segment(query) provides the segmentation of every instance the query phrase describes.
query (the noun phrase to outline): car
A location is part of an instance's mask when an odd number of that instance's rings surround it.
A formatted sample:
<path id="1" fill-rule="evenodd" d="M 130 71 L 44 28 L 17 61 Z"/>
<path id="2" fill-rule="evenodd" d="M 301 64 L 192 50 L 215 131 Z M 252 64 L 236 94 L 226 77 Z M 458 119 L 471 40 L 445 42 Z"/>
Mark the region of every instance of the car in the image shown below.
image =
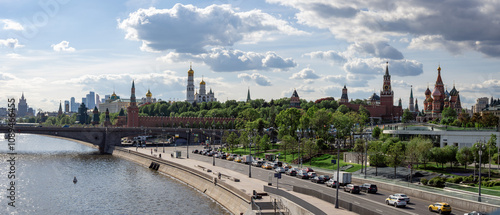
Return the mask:
<path id="1" fill-rule="evenodd" d="M 481 212 L 473 211 L 469 213 L 465 213 L 464 215 L 487 215 L 487 213 Z"/>
<path id="2" fill-rule="evenodd" d="M 256 160 L 252 161 L 252 166 L 261 167 L 262 165 L 262 161 L 261 161 Z"/>
<path id="3" fill-rule="evenodd" d="M 309 172 L 307 173 L 310 179 L 311 178 L 318 176 L 317 175 L 315 172 Z"/>
<path id="4" fill-rule="evenodd" d="M 275 172 L 284 173 L 285 173 L 285 169 L 283 167 L 279 167 L 275 169 Z"/>
<path id="5" fill-rule="evenodd" d="M 309 179 L 309 176 L 306 171 L 302 170 L 299 170 L 296 175 L 296 177 L 298 177 L 304 179 Z"/>
<path id="6" fill-rule="evenodd" d="M 315 171 L 311 168 L 307 167 L 302 169 L 305 170 L 307 172 L 313 172 Z"/>
<path id="7" fill-rule="evenodd" d="M 283 163 L 282 167 L 290 169 L 291 168 L 293 167 L 291 165 L 287 163 Z"/>
<path id="8" fill-rule="evenodd" d="M 242 162 L 241 157 L 237 157 L 233 160 L 236 162 L 241 163 Z"/>
<path id="9" fill-rule="evenodd" d="M 404 198 L 405 198 L 406 201 L 408 205 L 409 201 L 410 203 L 410 199 L 407 195 L 403 194 L 399 194 L 401 193 L 397 194 L 393 194 L 393 196 Z"/>
<path id="10" fill-rule="evenodd" d="M 326 175 L 320 175 L 320 177 L 323 177 L 325 183 L 326 182 L 330 180 L 330 176 Z"/>
<path id="11" fill-rule="evenodd" d="M 316 176 L 311 178 L 311 182 L 318 183 L 325 183 L 325 179 L 324 176 Z"/>
<path id="12" fill-rule="evenodd" d="M 387 198 L 386 197 L 385 203 L 388 205 L 393 205 L 395 207 L 406 207 L 406 203 L 407 204 L 405 199 L 401 197 L 397 197 L 392 195 Z"/>
<path id="13" fill-rule="evenodd" d="M 225 153 L 223 153 L 218 157 L 221 159 L 226 159 L 227 157 Z"/>
<path id="14" fill-rule="evenodd" d="M 198 153 L 198 150 L 196 149 L 191 152 L 193 153 Z"/>
<path id="15" fill-rule="evenodd" d="M 266 164 L 262 165 L 262 168 L 267 169 L 272 169 L 272 165 L 269 163 L 264 163 Z"/>
<path id="16" fill-rule="evenodd" d="M 337 181 L 336 181 L 332 179 L 329 180 L 325 182 L 325 183 L 327 187 L 329 187 L 336 188 L 337 184 Z"/>
<path id="17" fill-rule="evenodd" d="M 442 202 L 436 202 L 436 203 L 429 205 L 428 208 L 430 212 L 436 211 L 437 212 L 440 214 L 445 213 L 451 213 L 452 209 L 451 207 L 448 203 Z"/>
<path id="18" fill-rule="evenodd" d="M 296 176 L 298 169 L 296 168 L 292 168 L 288 169 L 285 173 L 286 175 L 295 176 Z"/>
<path id="19" fill-rule="evenodd" d="M 350 192 L 352 194 L 356 193 L 360 193 L 360 189 L 358 185 L 350 184 L 349 184 L 345 186 L 344 189 L 345 192 Z"/>
<path id="20" fill-rule="evenodd" d="M 234 160 L 233 156 L 227 156 L 226 160 L 231 161 L 233 161 Z"/>
<path id="21" fill-rule="evenodd" d="M 375 193 L 373 194 L 377 193 L 378 190 L 376 185 L 374 184 L 364 183 L 366 184 L 364 184 L 360 186 L 360 190 L 365 192 L 366 193 Z"/>

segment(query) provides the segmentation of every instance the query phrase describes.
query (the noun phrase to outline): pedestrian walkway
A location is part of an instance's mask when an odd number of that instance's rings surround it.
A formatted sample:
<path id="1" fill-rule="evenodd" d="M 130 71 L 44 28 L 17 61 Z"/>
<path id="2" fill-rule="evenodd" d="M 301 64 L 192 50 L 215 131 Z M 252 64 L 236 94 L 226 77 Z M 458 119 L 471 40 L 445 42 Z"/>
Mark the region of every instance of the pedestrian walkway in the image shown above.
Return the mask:
<path id="1" fill-rule="evenodd" d="M 248 175 L 236 172 L 231 170 L 216 166 L 212 166 L 212 163 L 209 163 L 192 159 L 187 159 L 184 154 L 186 150 L 182 151 L 184 156 L 181 158 L 174 158 L 169 155 L 176 149 L 171 147 L 165 148 L 165 154 L 162 148 L 158 148 L 157 152 L 153 151 L 155 147 L 144 148 L 128 147 L 124 149 L 130 150 L 157 157 L 161 156 L 162 159 L 192 168 L 198 169 L 203 172 L 202 167 L 206 169 L 210 169 L 213 174 L 218 174 L 219 172 L 224 175 L 239 179 L 239 183 L 227 178 L 222 177 L 221 180 L 229 185 L 239 189 L 250 196 L 253 196 L 253 190 L 262 194 L 264 185 L 267 185 L 267 181 L 263 181 L 255 178 L 248 178 Z M 334 204 L 322 200 L 314 197 L 291 191 L 286 191 L 308 202 L 328 214 L 347 214 L 345 215 L 357 214 L 341 208 L 336 209 Z M 182 148 L 178 147 L 176 148 L 180 150 Z"/>

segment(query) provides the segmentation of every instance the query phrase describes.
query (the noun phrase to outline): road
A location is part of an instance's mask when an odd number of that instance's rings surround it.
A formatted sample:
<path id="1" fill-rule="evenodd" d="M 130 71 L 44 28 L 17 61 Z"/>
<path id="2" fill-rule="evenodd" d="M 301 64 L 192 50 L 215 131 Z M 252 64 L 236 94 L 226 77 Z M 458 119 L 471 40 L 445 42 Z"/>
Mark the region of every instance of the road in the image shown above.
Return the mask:
<path id="1" fill-rule="evenodd" d="M 428 212 L 428 206 L 433 203 L 435 203 L 422 199 L 418 199 L 410 196 L 411 200 L 409 204 L 404 208 L 396 208 L 385 204 L 385 199 L 393 193 L 387 190 L 379 189 L 377 194 L 364 194 L 366 193 L 355 194 L 345 193 L 341 187 L 339 190 L 339 198 L 377 211 L 383 214 L 438 214 L 435 212 Z M 334 188 L 327 187 L 323 184 L 317 184 L 305 179 L 301 179 L 283 174 L 279 182 L 279 187 L 288 190 L 292 190 L 292 186 L 298 186 L 316 190 L 335 197 L 336 191 Z M 215 162 L 217 166 L 221 166 L 228 169 L 248 175 L 249 168 L 248 165 L 215 158 Z M 252 178 L 256 178 L 268 182 L 274 171 L 264 169 L 257 167 L 251 167 Z M 213 157 L 190 153 L 190 159 L 195 159 L 206 162 L 211 166 L 213 162 Z M 462 214 L 470 212 L 452 205 L 453 214 Z M 276 186 L 276 178 L 272 178 L 273 186 Z M 190 148 L 190 152 L 193 148 L 201 149 L 196 147 Z"/>

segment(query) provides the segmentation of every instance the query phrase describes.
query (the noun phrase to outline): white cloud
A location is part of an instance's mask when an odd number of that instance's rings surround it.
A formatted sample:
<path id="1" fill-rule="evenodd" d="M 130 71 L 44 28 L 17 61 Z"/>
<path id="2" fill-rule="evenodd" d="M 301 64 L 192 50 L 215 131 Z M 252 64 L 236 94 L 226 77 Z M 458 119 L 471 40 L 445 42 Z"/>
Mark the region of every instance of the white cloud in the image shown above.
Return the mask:
<path id="1" fill-rule="evenodd" d="M 435 49 L 438 43 L 448 51 L 455 54 L 465 50 L 475 50 L 488 56 L 500 57 L 500 5 L 499 1 L 442 1 L 438 3 L 425 0 L 406 1 L 388 0 L 357 0 L 353 1 L 333 0 L 328 1 L 320 0 L 303 1 L 299 0 L 267 0 L 267 2 L 280 4 L 292 7 L 298 10 L 296 17 L 299 23 L 322 29 L 327 29 L 337 38 L 342 39 L 350 43 L 370 43 L 382 41 L 399 40 L 410 37 L 416 37 L 410 47 L 427 48 Z M 424 44 L 422 40 L 430 41 L 435 44 Z"/>
<path id="2" fill-rule="evenodd" d="M 331 50 L 327 51 L 320 51 L 312 52 L 304 54 L 304 55 L 309 56 L 312 58 L 325 59 L 333 61 L 334 63 L 341 64 L 345 63 L 347 60 L 345 54 L 337 51 Z"/>
<path id="3" fill-rule="evenodd" d="M 10 38 L 4 40 L 0 39 L 0 47 L 3 46 L 14 49 L 17 48 L 24 47 L 24 45 L 20 45 L 18 39 Z"/>
<path id="4" fill-rule="evenodd" d="M 52 44 L 51 47 L 52 47 L 54 51 L 59 52 L 74 52 L 75 50 L 75 48 L 71 47 L 69 47 L 69 42 L 67 41 L 63 41 L 58 44 Z"/>
<path id="5" fill-rule="evenodd" d="M 402 53 L 390 45 L 386 42 L 379 41 L 379 42 L 370 43 L 368 42 L 356 43 L 352 44 L 349 48 L 354 50 L 358 53 L 363 53 L 368 54 L 374 57 L 392 59 L 399 60 L 404 58 Z"/>
<path id="6" fill-rule="evenodd" d="M 268 77 L 265 76 L 258 73 L 256 73 L 250 74 L 242 73 L 238 75 L 238 78 L 240 78 L 245 82 L 250 83 L 248 82 L 254 81 L 257 85 L 264 86 L 270 86 L 272 85 L 271 82 Z"/>
<path id="7" fill-rule="evenodd" d="M 118 27 L 126 32 L 125 38 L 131 40 L 142 41 L 142 51 L 157 51 L 174 50 L 180 53 L 191 53 L 195 54 L 204 53 L 207 48 L 217 46 L 232 46 L 238 42 L 252 42 L 263 40 L 273 34 L 298 35 L 306 34 L 290 26 L 286 21 L 278 19 L 268 14 L 256 9 L 244 12 L 238 12 L 229 5 L 212 5 L 205 8 L 199 8 L 192 5 L 185 5 L 178 3 L 170 9 L 159 9 L 152 7 L 148 9 L 140 9 L 132 13 L 124 20 L 118 20 Z"/>
<path id="8" fill-rule="evenodd" d="M 4 24 L 3 29 L 6 30 L 13 30 L 20 31 L 24 30 L 24 27 L 19 23 L 9 19 L 0 19 L 0 22 L 3 22 Z"/>
<path id="9" fill-rule="evenodd" d="M 309 68 L 306 68 L 294 74 L 289 78 L 292 79 L 316 79 L 320 78 L 315 72 L 314 70 Z"/>
<path id="10" fill-rule="evenodd" d="M 178 53 L 171 52 L 159 59 L 168 62 L 180 62 L 192 60 L 204 62 L 207 65 L 214 71 L 219 72 L 228 72 L 252 70 L 260 70 L 277 69 L 284 70 L 297 66 L 296 62 L 290 58 L 283 58 L 272 52 L 262 53 L 250 52 L 246 52 L 238 50 L 231 50 L 220 48 L 213 48 L 207 53 L 198 54 Z"/>

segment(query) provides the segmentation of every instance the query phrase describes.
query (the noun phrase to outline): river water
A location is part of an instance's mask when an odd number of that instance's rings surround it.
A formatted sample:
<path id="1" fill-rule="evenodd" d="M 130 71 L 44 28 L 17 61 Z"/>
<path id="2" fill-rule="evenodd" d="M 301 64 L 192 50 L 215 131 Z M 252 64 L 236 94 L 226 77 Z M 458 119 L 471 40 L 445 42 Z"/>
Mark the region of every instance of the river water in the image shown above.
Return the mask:
<path id="1" fill-rule="evenodd" d="M 71 141 L 36 135 L 23 134 L 16 137 L 16 157 L 14 166 L 15 170 L 15 207 L 9 206 L 12 201 L 9 197 L 12 179 L 7 178 L 12 165 L 7 161 L 9 158 L 6 140 L 0 140 L 0 214 L 231 214 L 227 210 L 203 194 L 183 183 L 163 174 L 150 170 L 135 163 L 109 155 L 99 155 L 98 150 Z M 76 175 L 78 182 L 74 184 L 73 179 Z"/>

